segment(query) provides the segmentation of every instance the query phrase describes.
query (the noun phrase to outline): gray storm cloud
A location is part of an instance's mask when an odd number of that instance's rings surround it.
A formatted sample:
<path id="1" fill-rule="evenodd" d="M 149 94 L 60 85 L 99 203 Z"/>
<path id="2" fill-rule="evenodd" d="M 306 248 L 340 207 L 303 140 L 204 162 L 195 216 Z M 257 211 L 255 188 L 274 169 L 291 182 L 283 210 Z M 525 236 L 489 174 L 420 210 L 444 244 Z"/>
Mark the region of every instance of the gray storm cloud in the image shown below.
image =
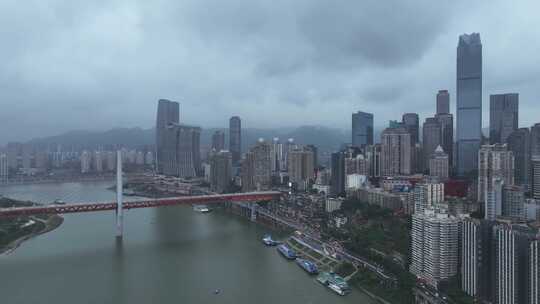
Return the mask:
<path id="1" fill-rule="evenodd" d="M 225 126 L 230 115 L 242 115 L 245 126 L 260 127 L 296 126 L 306 124 L 317 124 L 348 128 L 350 113 L 359 110 L 374 112 L 377 125 L 384 125 L 388 119 L 398 119 L 403 112 L 417 111 L 424 117 L 434 112 L 434 97 L 437 89 L 449 89 L 455 107 L 455 51 L 458 34 L 476 31 L 481 33 L 484 47 L 484 109 L 489 94 L 504 91 L 520 93 L 522 125 L 539 121 L 540 114 L 533 106 L 538 100 L 540 35 L 540 22 L 533 13 L 540 6 L 533 0 L 511 5 L 501 0 L 469 4 L 466 0 L 434 5 L 432 1 L 281 1 L 194 1 L 161 0 L 157 1 L 28 1 L 23 5 L 18 1 L 0 1 L 0 36 L 2 40 L 0 78 L 0 142 L 53 134 L 74 129 L 105 129 L 113 127 L 151 127 L 154 121 L 157 98 L 168 98 L 181 101 L 181 120 L 206 127 Z"/>

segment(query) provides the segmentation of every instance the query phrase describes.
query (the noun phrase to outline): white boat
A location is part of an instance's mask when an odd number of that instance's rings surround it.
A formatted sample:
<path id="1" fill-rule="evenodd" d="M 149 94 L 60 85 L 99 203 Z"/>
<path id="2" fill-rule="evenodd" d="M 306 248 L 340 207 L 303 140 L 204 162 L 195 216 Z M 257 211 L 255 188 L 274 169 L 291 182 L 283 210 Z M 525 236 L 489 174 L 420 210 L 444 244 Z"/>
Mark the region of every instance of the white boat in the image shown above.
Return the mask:
<path id="1" fill-rule="evenodd" d="M 346 294 L 344 290 L 339 287 L 338 285 L 331 283 L 328 286 L 329 288 L 338 294 L 342 296 L 344 296 Z"/>
<path id="2" fill-rule="evenodd" d="M 203 213 L 207 213 L 211 211 L 211 209 L 210 209 L 205 205 L 194 205 L 193 207 L 194 211 L 200 212 Z"/>

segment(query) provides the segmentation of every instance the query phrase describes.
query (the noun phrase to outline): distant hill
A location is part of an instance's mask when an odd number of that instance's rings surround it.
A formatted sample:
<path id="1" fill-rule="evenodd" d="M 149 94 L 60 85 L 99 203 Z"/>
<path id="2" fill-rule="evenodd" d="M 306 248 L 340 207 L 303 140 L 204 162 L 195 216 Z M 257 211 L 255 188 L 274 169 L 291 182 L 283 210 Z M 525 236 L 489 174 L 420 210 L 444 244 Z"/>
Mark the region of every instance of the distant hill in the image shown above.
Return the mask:
<path id="1" fill-rule="evenodd" d="M 100 146 L 111 146 L 120 145 L 130 147 L 138 147 L 155 144 L 155 129 L 127 128 L 116 128 L 105 131 L 89 131 L 83 130 L 71 131 L 58 135 L 33 139 L 29 143 L 40 144 L 60 144 L 64 146 L 84 147 L 89 148 Z M 242 129 L 242 136 L 243 150 L 247 150 L 252 145 L 260 138 L 267 140 L 271 140 L 275 137 L 279 137 L 282 142 L 286 141 L 289 138 L 293 138 L 297 144 L 312 144 L 317 146 L 320 151 L 328 152 L 338 149 L 342 143 L 350 142 L 350 132 L 339 129 L 331 128 L 320 126 L 302 126 L 295 128 L 261 129 L 249 128 Z M 201 148 L 205 149 L 211 145 L 211 135 L 217 130 L 225 131 L 226 137 L 226 147 L 228 142 L 228 129 L 221 128 L 209 128 L 202 130 L 201 137 Z"/>

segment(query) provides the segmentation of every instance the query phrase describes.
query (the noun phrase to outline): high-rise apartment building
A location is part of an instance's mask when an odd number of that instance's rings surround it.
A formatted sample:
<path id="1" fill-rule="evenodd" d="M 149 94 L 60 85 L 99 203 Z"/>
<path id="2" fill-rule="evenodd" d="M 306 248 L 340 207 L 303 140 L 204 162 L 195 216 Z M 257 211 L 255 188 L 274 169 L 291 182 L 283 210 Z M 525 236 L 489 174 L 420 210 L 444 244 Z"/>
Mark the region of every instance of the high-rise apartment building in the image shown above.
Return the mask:
<path id="1" fill-rule="evenodd" d="M 215 131 L 212 135 L 212 144 L 211 148 L 216 151 L 218 152 L 222 150 L 225 150 L 225 133 L 221 131 L 217 130 L 219 131 Z"/>
<path id="2" fill-rule="evenodd" d="M 162 160 L 158 162 L 162 174 L 183 177 L 194 177 L 200 174 L 200 137 L 201 129 L 198 127 L 181 124 L 170 123 L 164 131 L 165 142 L 162 148 Z"/>
<path id="3" fill-rule="evenodd" d="M 314 154 L 310 149 L 303 147 L 305 148 L 296 149 L 292 151 L 288 154 L 288 165 L 289 181 L 296 185 L 297 189 L 302 190 L 307 190 L 308 184 L 314 181 L 314 175 L 315 169 L 313 165 L 314 163 Z"/>
<path id="4" fill-rule="evenodd" d="M 81 154 L 80 159 L 81 169 L 81 173 L 87 173 L 91 171 L 91 159 L 92 161 L 91 153 L 87 151 L 83 151 Z"/>
<path id="5" fill-rule="evenodd" d="M 237 166 L 239 164 L 241 157 L 241 146 L 242 148 L 241 141 L 241 120 L 239 116 L 234 116 L 230 118 L 229 125 L 229 150 L 232 155 L 232 160 L 233 166 Z"/>
<path id="6" fill-rule="evenodd" d="M 434 117 L 426 118 L 426 119 L 423 125 L 423 151 L 424 155 L 423 160 L 424 168 L 429 168 L 429 161 L 431 158 L 437 147 L 441 145 L 441 137 L 442 133 L 441 130 L 441 126 L 438 120 Z"/>
<path id="7" fill-rule="evenodd" d="M 461 288 L 465 293 L 474 298 L 487 300 L 490 299 L 493 292 L 491 283 L 493 271 L 491 262 L 492 256 L 492 247 L 491 243 L 493 230 L 493 221 L 489 221 L 471 218 L 465 218 L 462 223 L 461 234 Z"/>
<path id="8" fill-rule="evenodd" d="M 506 144 L 496 144 L 494 145 L 485 145 L 479 150 L 478 155 L 479 172 L 478 173 L 478 201 L 483 202 L 488 192 L 492 190 L 493 180 L 496 178 L 501 178 L 505 185 L 514 185 L 514 157 L 512 151 L 509 151 Z"/>
<path id="9" fill-rule="evenodd" d="M 418 143 L 419 141 L 419 117 L 417 113 L 404 113 L 402 117 L 402 122 L 406 130 L 410 133 L 411 137 L 411 144 L 414 145 Z"/>
<path id="10" fill-rule="evenodd" d="M 431 156 L 429 162 L 429 172 L 430 176 L 437 177 L 440 181 L 444 181 L 448 179 L 449 175 L 449 159 L 448 155 L 443 150 L 441 146 L 438 146 L 435 151 Z"/>
<path id="11" fill-rule="evenodd" d="M 424 213 L 415 213 L 412 217 L 411 250 L 412 248 L 410 271 L 419 278 L 425 280 L 427 284 L 437 288 L 440 281 L 448 279 L 456 275 L 458 270 L 459 244 L 459 231 L 460 219 L 446 214 L 427 209 Z"/>
<path id="12" fill-rule="evenodd" d="M 229 188 L 232 176 L 232 156 L 230 152 L 225 150 L 221 150 L 218 152 L 213 152 L 210 157 L 210 182 L 211 190 L 218 193 L 222 193 L 226 192 Z"/>
<path id="13" fill-rule="evenodd" d="M 528 259 L 529 257 L 528 266 L 528 303 L 533 304 L 540 304 L 540 241 L 537 236 L 537 239 L 532 240 L 529 245 L 529 252 Z"/>
<path id="14" fill-rule="evenodd" d="M 531 162 L 531 167 L 532 171 L 531 178 L 531 189 L 532 197 L 535 199 L 539 199 L 540 201 L 540 155 L 537 155 L 532 157 Z"/>
<path id="15" fill-rule="evenodd" d="M 423 214 L 425 210 L 430 209 L 435 209 L 437 204 L 444 202 L 445 197 L 444 194 L 444 184 L 436 181 L 425 181 L 417 185 L 414 189 L 414 212 L 417 213 Z"/>
<path id="16" fill-rule="evenodd" d="M 374 121 L 373 114 L 359 111 L 352 114 L 352 145 L 358 147 L 366 145 L 373 145 L 373 129 Z"/>
<path id="17" fill-rule="evenodd" d="M 502 94 L 490 95 L 490 144 L 501 143 L 506 143 L 509 135 L 514 131 L 518 129 L 518 124 L 519 118 L 518 114 L 519 100 L 519 95 L 516 93 L 510 93 L 506 94 Z"/>
<path id="18" fill-rule="evenodd" d="M 403 128 L 386 128 L 381 135 L 381 170 L 383 176 L 407 175 L 411 174 L 411 135 Z"/>
<path id="19" fill-rule="evenodd" d="M 370 170 L 368 161 L 363 154 L 359 154 L 355 156 L 357 157 L 347 157 L 345 160 L 345 175 L 354 174 L 356 174 L 368 176 Z"/>
<path id="20" fill-rule="evenodd" d="M 258 143 L 250 149 L 242 163 L 242 188 L 243 192 L 268 190 L 271 186 L 271 145 L 260 138 Z"/>
<path id="21" fill-rule="evenodd" d="M 0 153 L 0 184 L 9 182 L 8 181 L 9 169 L 9 166 L 7 154 L 3 153 Z"/>
<path id="22" fill-rule="evenodd" d="M 436 114 L 449 114 L 450 112 L 450 96 L 448 90 L 439 90 L 436 96 Z"/>
<path id="23" fill-rule="evenodd" d="M 368 165 L 369 169 L 369 173 L 368 175 L 372 177 L 380 177 L 381 175 L 381 145 L 379 144 L 374 144 L 376 145 L 371 145 L 365 148 L 365 155 Z"/>
<path id="24" fill-rule="evenodd" d="M 530 137 L 531 151 L 531 156 L 540 156 L 540 123 L 537 123 L 531 127 L 530 133 L 531 139 Z"/>
<path id="25" fill-rule="evenodd" d="M 531 157 L 530 150 L 530 133 L 528 128 L 519 128 L 513 132 L 508 136 L 507 141 L 508 149 L 513 153 L 515 161 L 514 165 L 515 169 L 515 183 L 528 189 L 530 185 L 530 172 L 531 174 L 530 161 Z"/>
<path id="26" fill-rule="evenodd" d="M 158 106 L 156 124 L 156 166 L 157 172 L 163 174 L 167 171 L 164 167 L 164 163 L 174 158 L 174 150 L 170 147 L 175 144 L 170 141 L 170 133 L 168 127 L 172 124 L 179 124 L 179 103 L 161 98 L 158 102 Z"/>
<path id="27" fill-rule="evenodd" d="M 505 185 L 502 189 L 502 215 L 506 217 L 510 217 L 519 220 L 527 220 L 527 213 L 525 205 L 525 193 L 522 187 L 513 185 Z"/>
<path id="28" fill-rule="evenodd" d="M 460 36 L 457 51 L 457 126 L 457 174 L 463 175 L 477 168 L 478 154 L 482 138 L 482 45 L 478 33 L 466 34 Z"/>

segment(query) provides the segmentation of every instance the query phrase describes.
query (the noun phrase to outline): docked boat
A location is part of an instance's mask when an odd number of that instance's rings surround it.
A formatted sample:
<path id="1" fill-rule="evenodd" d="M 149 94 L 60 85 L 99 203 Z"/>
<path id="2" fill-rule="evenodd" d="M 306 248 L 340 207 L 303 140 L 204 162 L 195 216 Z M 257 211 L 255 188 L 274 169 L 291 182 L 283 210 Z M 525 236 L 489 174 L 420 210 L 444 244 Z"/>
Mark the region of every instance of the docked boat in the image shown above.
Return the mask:
<path id="1" fill-rule="evenodd" d="M 343 296 L 349 293 L 351 290 L 349 286 L 345 280 L 340 276 L 334 273 L 323 272 L 317 279 L 317 281 L 326 286 L 331 290 L 337 293 L 338 295 Z"/>
<path id="2" fill-rule="evenodd" d="M 211 211 L 211 209 L 210 209 L 205 205 L 194 205 L 193 208 L 194 211 L 203 213 L 207 213 Z"/>
<path id="3" fill-rule="evenodd" d="M 292 260 L 296 259 L 296 254 L 294 251 L 284 244 L 282 244 L 277 247 L 278 252 L 279 252 L 286 258 L 290 260 Z"/>
<path id="4" fill-rule="evenodd" d="M 262 242 L 267 246 L 275 246 L 280 244 L 281 242 L 273 240 L 271 236 L 270 235 L 266 235 L 262 238 Z"/>
<path id="5" fill-rule="evenodd" d="M 298 258 L 297 260 L 296 258 L 296 263 L 309 274 L 316 274 L 318 273 L 318 269 L 317 265 L 313 262 L 309 260 L 305 259 L 302 259 Z"/>

